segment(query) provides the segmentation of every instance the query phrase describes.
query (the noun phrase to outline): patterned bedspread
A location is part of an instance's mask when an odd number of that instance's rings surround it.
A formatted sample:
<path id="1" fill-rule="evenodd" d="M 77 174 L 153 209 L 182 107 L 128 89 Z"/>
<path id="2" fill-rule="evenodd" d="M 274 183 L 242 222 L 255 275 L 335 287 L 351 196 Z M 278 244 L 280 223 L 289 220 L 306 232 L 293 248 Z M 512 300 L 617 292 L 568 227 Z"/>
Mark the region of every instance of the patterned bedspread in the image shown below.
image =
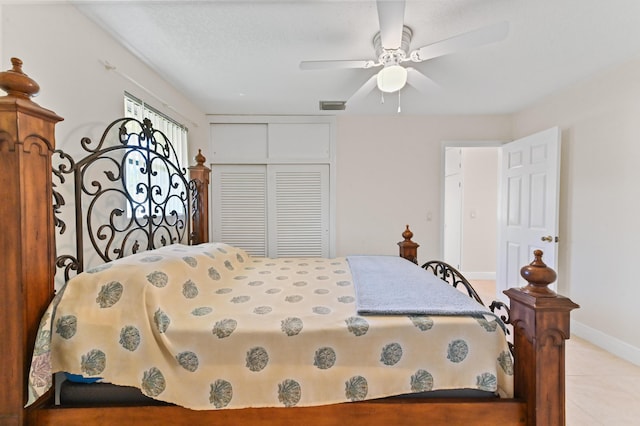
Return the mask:
<path id="1" fill-rule="evenodd" d="M 41 323 L 30 373 L 30 405 L 51 386 L 51 374 L 60 371 L 100 378 L 105 382 L 138 387 L 148 396 L 194 409 L 208 409 L 318 405 L 362 400 L 436 389 L 479 388 L 512 397 L 513 364 L 504 333 L 495 321 L 465 317 L 433 316 L 360 316 L 356 314 L 353 282 L 346 259 L 289 258 L 281 259 L 251 258 L 244 251 L 218 242 L 191 247 L 176 245 L 138 254 L 94 268 L 70 280 L 52 302 Z"/>

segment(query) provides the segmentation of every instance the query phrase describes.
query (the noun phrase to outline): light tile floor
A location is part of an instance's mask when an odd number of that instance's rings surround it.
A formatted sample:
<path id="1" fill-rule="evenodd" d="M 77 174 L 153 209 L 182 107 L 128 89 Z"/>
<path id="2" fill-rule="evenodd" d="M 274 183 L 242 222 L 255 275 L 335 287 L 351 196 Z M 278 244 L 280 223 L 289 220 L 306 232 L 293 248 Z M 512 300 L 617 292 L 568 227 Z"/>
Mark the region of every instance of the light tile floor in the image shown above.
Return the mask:
<path id="1" fill-rule="evenodd" d="M 566 412 L 567 426 L 613 426 L 640 425 L 640 367 L 624 360 L 576 336 L 572 336 L 566 343 Z M 495 299 L 495 283 L 491 281 L 474 281 L 473 286 L 486 304 Z"/>
<path id="2" fill-rule="evenodd" d="M 566 393 L 567 425 L 571 426 L 612 425 L 640 425 L 640 367 L 615 356 L 604 350 L 573 335 L 566 343 Z"/>

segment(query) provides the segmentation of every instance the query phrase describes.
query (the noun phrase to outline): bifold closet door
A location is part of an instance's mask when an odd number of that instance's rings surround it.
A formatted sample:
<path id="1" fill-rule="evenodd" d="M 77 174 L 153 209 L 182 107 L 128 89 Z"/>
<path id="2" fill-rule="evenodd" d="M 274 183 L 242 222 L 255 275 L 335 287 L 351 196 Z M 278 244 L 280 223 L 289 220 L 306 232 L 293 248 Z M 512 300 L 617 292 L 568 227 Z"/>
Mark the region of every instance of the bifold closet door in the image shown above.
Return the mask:
<path id="1" fill-rule="evenodd" d="M 213 223 L 213 240 L 223 242 L 241 247 L 254 256 L 281 257 L 329 257 L 329 166 L 325 164 L 276 164 L 274 165 L 217 165 L 213 167 L 212 191 Z"/>

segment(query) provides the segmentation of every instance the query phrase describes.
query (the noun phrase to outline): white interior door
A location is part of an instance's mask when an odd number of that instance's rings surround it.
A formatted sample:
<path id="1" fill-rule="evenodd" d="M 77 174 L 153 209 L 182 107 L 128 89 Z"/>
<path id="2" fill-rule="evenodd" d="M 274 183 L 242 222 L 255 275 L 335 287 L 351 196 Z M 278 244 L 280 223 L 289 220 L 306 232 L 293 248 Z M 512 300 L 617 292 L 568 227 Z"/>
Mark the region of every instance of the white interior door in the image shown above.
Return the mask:
<path id="1" fill-rule="evenodd" d="M 560 163 L 560 129 L 555 127 L 504 145 L 500 151 L 500 181 L 499 232 L 496 283 L 498 297 L 505 299 L 502 291 L 512 287 L 518 287 L 526 284 L 520 275 L 520 268 L 533 260 L 533 251 L 539 249 L 544 252 L 543 259 L 548 266 L 557 270 L 556 255 L 558 236 L 559 171 Z M 551 289 L 557 288 L 554 282 Z"/>
<path id="2" fill-rule="evenodd" d="M 443 261 L 459 269 L 461 264 L 462 242 L 462 208 L 463 210 L 462 195 L 461 164 L 462 158 L 461 154 L 462 150 L 459 148 L 447 148 L 445 151 L 445 167 L 444 188 L 445 192 L 444 201 L 444 216 Z"/>
<path id="3" fill-rule="evenodd" d="M 445 203 L 444 208 L 445 212 L 444 221 L 444 253 L 443 260 L 447 263 L 460 270 L 461 263 L 462 241 L 462 196 L 461 179 L 460 174 L 445 176 Z"/>

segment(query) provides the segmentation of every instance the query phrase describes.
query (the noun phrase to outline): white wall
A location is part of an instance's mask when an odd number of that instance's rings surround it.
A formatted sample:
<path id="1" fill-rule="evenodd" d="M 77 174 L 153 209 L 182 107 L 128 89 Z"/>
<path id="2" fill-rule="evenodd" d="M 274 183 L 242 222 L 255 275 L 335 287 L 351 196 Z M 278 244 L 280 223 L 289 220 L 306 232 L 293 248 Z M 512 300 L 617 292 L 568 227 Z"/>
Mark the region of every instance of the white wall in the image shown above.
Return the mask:
<path id="1" fill-rule="evenodd" d="M 415 235 L 413 240 L 422 246 L 418 250 L 419 262 L 441 257 L 441 234 L 442 142 L 448 140 L 509 140 L 511 131 L 511 121 L 509 116 L 395 116 L 340 116 L 337 121 L 337 255 L 356 254 L 398 254 L 397 242 L 402 241 L 401 234 L 406 224 L 410 225 Z"/>
<path id="2" fill-rule="evenodd" d="M 65 119 L 56 126 L 56 147 L 64 150 L 77 158 L 81 155 L 80 140 L 86 136 L 98 143 L 105 126 L 124 115 L 123 92 L 128 91 L 170 116 L 175 116 L 174 111 L 164 106 L 149 94 L 115 72 L 106 70 L 99 60 L 106 60 L 154 93 L 195 123 L 185 122 L 189 129 L 189 146 L 208 146 L 208 123 L 204 114 L 151 69 L 134 57 L 119 44 L 72 6 L 57 3 L 53 4 L 16 4 L 0 6 L 0 66 L 2 70 L 11 69 L 10 57 L 17 57 L 23 60 L 23 71 L 40 85 L 40 94 L 33 100 L 43 107 L 52 110 Z M 71 228 L 57 239 L 58 254 L 75 254 L 72 208 L 67 207 L 61 217 Z M 67 206 L 73 206 L 73 199 L 70 191 L 62 190 Z"/>
<path id="3" fill-rule="evenodd" d="M 463 233 L 461 270 L 469 279 L 495 279 L 497 256 L 498 168 L 498 148 L 492 147 L 464 147 L 462 151 L 463 195 L 462 223 Z"/>
<path id="4" fill-rule="evenodd" d="M 178 117 L 189 129 L 190 145 L 208 146 L 208 124 L 205 114 L 147 66 L 128 52 L 117 42 L 72 6 L 54 3 L 0 5 L 0 41 L 0 66 L 3 71 L 11 68 L 10 57 L 18 57 L 24 61 L 23 70 L 41 86 L 41 92 L 33 101 L 44 107 L 52 110 L 66 120 L 56 126 L 57 146 L 69 151 L 79 144 L 80 137 L 89 136 L 98 139 L 107 124 L 123 115 L 123 94 L 125 90 L 147 102 L 152 106 L 171 116 L 176 116 L 175 112 L 136 85 L 113 71 L 107 71 L 100 61 L 107 61 L 151 91 L 189 119 Z"/>
<path id="5" fill-rule="evenodd" d="M 636 280 L 640 238 L 640 166 L 640 58 L 554 95 L 514 116 L 514 136 L 519 137 L 557 125 L 562 128 L 562 141 L 559 264 L 558 288 L 561 293 L 568 295 L 582 307 L 572 314 L 574 332 L 640 365 L 640 335 L 637 324 L 640 319 L 640 287 Z"/>

